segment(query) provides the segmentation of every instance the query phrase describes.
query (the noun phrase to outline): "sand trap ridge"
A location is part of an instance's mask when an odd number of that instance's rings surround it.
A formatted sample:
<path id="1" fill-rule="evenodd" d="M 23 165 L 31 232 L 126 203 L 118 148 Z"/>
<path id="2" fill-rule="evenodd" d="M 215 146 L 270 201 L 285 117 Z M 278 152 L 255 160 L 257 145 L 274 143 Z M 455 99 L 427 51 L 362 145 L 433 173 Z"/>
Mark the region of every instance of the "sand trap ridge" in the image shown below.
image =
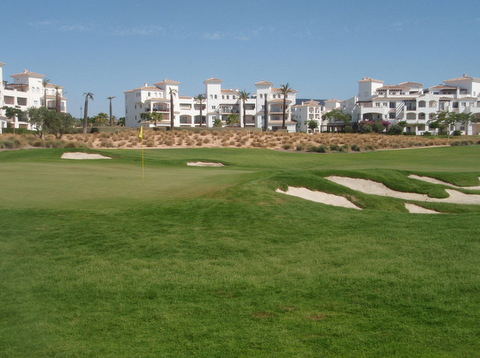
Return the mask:
<path id="1" fill-rule="evenodd" d="M 354 190 L 368 194 L 392 197 L 407 200 L 444 203 L 464 204 L 473 205 L 480 205 L 480 195 L 472 194 L 465 194 L 456 190 L 446 189 L 446 191 L 450 197 L 441 199 L 437 198 L 431 198 L 424 194 L 401 192 L 393 190 L 387 187 L 383 183 L 379 183 L 371 180 L 334 176 L 328 176 L 326 179 Z"/>
<path id="2" fill-rule="evenodd" d="M 342 196 L 327 193 L 318 191 L 313 191 L 305 188 L 291 187 L 289 186 L 286 192 L 279 189 L 275 191 L 281 193 L 288 195 L 294 196 L 308 200 L 334 206 L 349 208 L 360 210 L 363 210 L 357 206 L 344 197 Z"/>
<path id="3" fill-rule="evenodd" d="M 444 185 L 460 189 L 475 190 L 480 190 L 480 186 L 461 187 L 447 182 L 442 181 L 438 179 L 429 177 L 422 176 L 418 176 L 414 174 L 410 174 L 408 177 L 412 179 L 414 179 L 436 184 Z"/>
<path id="4" fill-rule="evenodd" d="M 417 205 L 408 203 L 405 203 L 405 208 L 411 213 L 431 214 L 440 214 L 439 212 L 429 209 L 427 209 Z"/>
<path id="5" fill-rule="evenodd" d="M 80 160 L 84 160 L 95 159 L 93 160 L 100 159 L 110 159 L 112 158 L 108 157 L 98 154 L 95 154 L 79 152 L 65 152 L 61 157 L 61 159 L 69 159 Z"/>

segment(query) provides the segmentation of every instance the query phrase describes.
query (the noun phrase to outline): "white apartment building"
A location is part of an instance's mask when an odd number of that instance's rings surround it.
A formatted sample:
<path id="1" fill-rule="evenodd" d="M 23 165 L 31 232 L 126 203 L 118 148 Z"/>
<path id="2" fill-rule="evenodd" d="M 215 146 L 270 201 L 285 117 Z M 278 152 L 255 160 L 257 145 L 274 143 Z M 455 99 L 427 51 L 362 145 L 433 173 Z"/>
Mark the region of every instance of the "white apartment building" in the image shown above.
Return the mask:
<path id="1" fill-rule="evenodd" d="M 312 100 L 308 101 L 302 101 L 301 104 L 295 105 L 292 108 L 292 120 L 297 121 L 297 131 L 310 133 L 313 132 L 321 132 L 323 125 L 322 120 L 322 116 L 326 111 L 325 106 L 321 105 L 319 101 Z M 309 122 L 312 120 L 317 122 L 318 127 L 312 131 L 309 127 Z"/>
<path id="2" fill-rule="evenodd" d="M 267 98 L 267 122 L 269 130 L 275 131 L 281 128 L 283 115 L 283 96 L 279 88 L 274 88 L 272 83 L 263 80 L 255 83 L 256 93 L 252 94 L 245 102 L 245 121 L 244 117 L 244 104 L 240 97 L 239 89 L 221 89 L 222 80 L 211 77 L 204 81 L 205 89 L 205 99 L 202 103 L 202 124 L 212 128 L 216 120 L 221 120 L 222 126 L 226 126 L 228 116 L 232 114 L 237 115 L 240 127 L 263 128 L 265 124 L 264 103 Z M 200 126 L 200 103 L 193 97 L 179 95 L 179 82 L 165 79 L 163 81 L 155 83 L 151 87 L 146 83 L 141 87 L 124 92 L 126 109 L 125 124 L 130 127 L 146 126 L 153 127 L 155 123 L 147 123 L 142 121 L 141 114 L 147 112 L 156 112 L 162 114 L 162 121 L 158 122 L 156 126 L 170 126 L 170 99 L 173 94 L 174 127 L 191 127 Z M 291 106 L 295 103 L 297 91 L 293 90 L 287 97 L 286 102 L 287 110 L 286 127 L 288 132 L 296 132 L 296 122 L 292 121 Z"/>
<path id="3" fill-rule="evenodd" d="M 3 67 L 6 64 L 0 62 L 0 78 L 1 82 L 0 89 L 0 134 L 2 127 L 6 128 L 8 122 L 16 128 L 23 128 L 32 129 L 28 122 L 19 121 L 18 118 L 11 119 L 5 118 L 5 110 L 1 109 L 3 106 L 14 107 L 24 111 L 31 107 L 39 107 L 44 105 L 46 95 L 47 108 L 52 109 L 56 109 L 56 96 L 58 91 L 61 101 L 61 111 L 66 113 L 66 99 L 63 95 L 63 87 L 48 83 L 45 88 L 43 83 L 44 75 L 25 70 L 20 73 L 11 75 L 13 82 L 9 83 L 3 80 Z"/>
<path id="4" fill-rule="evenodd" d="M 406 131 L 422 134 L 426 131 L 431 131 L 427 122 L 439 111 L 446 111 L 464 113 L 471 113 L 480 119 L 480 79 L 471 77 L 464 74 L 462 77 L 446 80 L 441 84 L 424 89 L 422 83 L 408 82 L 403 82 L 396 85 L 384 85 L 384 81 L 374 79 L 366 77 L 359 81 L 358 97 L 354 97 L 357 105 L 347 110 L 352 116 L 352 121 L 357 122 L 367 120 L 385 120 L 394 123 L 404 120 L 407 124 Z M 468 135 L 474 133 L 472 124 L 465 125 L 458 123 L 454 129 Z"/>

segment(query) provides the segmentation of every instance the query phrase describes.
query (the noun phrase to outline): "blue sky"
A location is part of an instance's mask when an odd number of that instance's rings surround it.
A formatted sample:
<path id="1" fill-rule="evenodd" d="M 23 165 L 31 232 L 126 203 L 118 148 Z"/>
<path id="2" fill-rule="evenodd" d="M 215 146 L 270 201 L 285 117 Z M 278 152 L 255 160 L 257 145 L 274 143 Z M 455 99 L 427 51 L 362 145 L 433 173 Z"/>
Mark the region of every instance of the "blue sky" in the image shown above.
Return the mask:
<path id="1" fill-rule="evenodd" d="M 453 1 L 387 0 L 285 1 L 281 0 L 231 1 L 96 0 L 72 1 L 0 0 L 0 12 L 2 16 L 2 44 L 0 62 L 4 62 L 4 80 L 11 80 L 10 75 L 26 69 L 46 75 L 53 83 L 65 86 L 69 113 L 79 118 L 84 99 L 83 92 L 93 92 L 95 100 L 89 104 L 89 115 L 108 111 L 107 96 L 114 96 L 114 115 L 124 116 L 124 91 L 169 78 L 181 82 L 179 94 L 193 96 L 204 92 L 203 80 L 212 76 L 223 80 L 223 87 L 245 89 L 251 93 L 255 91 L 254 83 L 263 79 L 273 82 L 275 86 L 289 82 L 298 91 L 297 98 L 330 98 L 347 99 L 357 94 L 357 80 L 365 76 L 376 78 L 391 84 L 407 81 L 421 82 L 426 86 L 436 85 L 447 79 L 466 74 L 480 78 L 478 38 L 480 34 L 480 0 Z"/>

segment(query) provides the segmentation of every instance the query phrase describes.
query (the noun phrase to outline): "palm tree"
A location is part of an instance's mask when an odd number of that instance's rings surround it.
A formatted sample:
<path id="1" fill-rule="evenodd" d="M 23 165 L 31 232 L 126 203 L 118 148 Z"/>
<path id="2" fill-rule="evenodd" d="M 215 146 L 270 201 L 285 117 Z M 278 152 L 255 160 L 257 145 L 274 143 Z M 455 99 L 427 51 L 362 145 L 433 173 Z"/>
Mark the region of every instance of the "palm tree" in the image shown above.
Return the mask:
<path id="1" fill-rule="evenodd" d="M 56 94 L 56 112 L 59 113 L 61 112 L 61 101 L 59 91 L 60 86 L 55 86 Z"/>
<path id="2" fill-rule="evenodd" d="M 290 86 L 288 82 L 287 84 L 283 85 L 281 85 L 280 90 L 284 97 L 283 100 L 283 112 L 282 129 L 285 129 L 286 115 L 286 99 L 289 93 L 293 92 L 293 90 Z"/>
<path id="3" fill-rule="evenodd" d="M 246 125 L 246 111 L 245 104 L 250 95 L 246 90 L 244 90 L 239 92 L 239 97 L 241 100 L 243 104 L 243 116 L 242 120 L 243 126 L 244 128 Z"/>
<path id="4" fill-rule="evenodd" d="M 267 94 L 265 94 L 264 97 L 264 131 L 267 132 L 268 130 L 268 109 Z"/>
<path id="5" fill-rule="evenodd" d="M 113 122 L 112 109 L 112 99 L 116 98 L 115 96 L 111 96 L 106 98 L 110 101 L 109 108 L 110 122 L 110 126 L 113 126 Z"/>
<path id="6" fill-rule="evenodd" d="M 94 97 L 94 94 L 90 92 L 86 92 L 88 93 L 84 93 L 85 99 L 84 113 L 83 132 L 85 135 L 87 132 L 87 128 L 88 110 L 88 101 L 89 97 L 92 101 L 94 100 L 93 95 Z"/>
<path id="7" fill-rule="evenodd" d="M 175 95 L 177 91 L 175 89 L 171 88 L 169 89 L 170 99 L 170 110 L 171 128 L 172 132 L 174 128 L 174 113 L 173 98 Z"/>
<path id="8" fill-rule="evenodd" d="M 200 94 L 193 98 L 198 102 L 199 102 L 200 106 L 200 128 L 202 125 L 203 117 L 202 113 L 203 109 L 203 101 L 207 98 L 202 94 Z"/>
<path id="9" fill-rule="evenodd" d="M 47 86 L 50 81 L 49 79 L 44 78 L 42 82 L 42 84 L 44 88 L 44 107 L 47 108 Z"/>

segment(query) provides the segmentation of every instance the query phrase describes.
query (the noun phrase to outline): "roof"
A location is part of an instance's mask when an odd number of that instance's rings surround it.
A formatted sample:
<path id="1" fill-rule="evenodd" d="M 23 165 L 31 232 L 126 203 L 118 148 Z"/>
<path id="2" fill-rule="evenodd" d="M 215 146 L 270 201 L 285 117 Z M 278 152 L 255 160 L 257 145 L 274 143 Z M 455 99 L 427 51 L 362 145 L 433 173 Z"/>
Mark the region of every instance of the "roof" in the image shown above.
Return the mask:
<path id="1" fill-rule="evenodd" d="M 255 83 L 256 86 L 261 85 L 266 85 L 273 86 L 273 83 L 266 81 L 263 79 L 260 81 Z"/>
<path id="2" fill-rule="evenodd" d="M 5 65 L 5 63 L 1 62 L 0 63 L 0 67 L 6 66 Z"/>
<path id="3" fill-rule="evenodd" d="M 164 81 L 157 82 L 153 84 L 155 85 L 159 84 L 174 85 L 179 85 L 180 83 L 180 82 L 172 80 L 164 79 L 162 80 Z"/>
<path id="4" fill-rule="evenodd" d="M 362 80 L 358 81 L 359 82 L 373 82 L 384 83 L 384 81 L 378 80 L 368 77 L 363 77 Z"/>
<path id="5" fill-rule="evenodd" d="M 179 95 L 179 99 L 193 99 L 193 97 L 189 96 L 187 96 Z"/>
<path id="6" fill-rule="evenodd" d="M 317 101 L 312 100 L 308 101 L 302 102 L 302 104 L 296 106 L 321 106 L 319 102 Z"/>
<path id="7" fill-rule="evenodd" d="M 282 92 L 282 89 L 280 88 L 272 88 L 271 91 L 274 92 Z M 297 91 L 293 89 L 290 89 L 289 93 L 297 93 Z"/>
<path id="8" fill-rule="evenodd" d="M 204 84 L 211 83 L 222 83 L 223 81 L 224 80 L 213 78 L 215 77 L 211 77 L 207 79 L 204 82 Z"/>
<path id="9" fill-rule="evenodd" d="M 386 85 L 381 87 L 380 87 L 376 90 L 396 89 L 407 89 L 411 88 L 409 86 L 395 85 Z"/>
<path id="10" fill-rule="evenodd" d="M 440 84 L 441 85 L 438 85 L 434 86 L 428 88 L 430 89 L 448 89 L 455 90 L 458 88 L 453 86 L 448 86 Z"/>
<path id="11" fill-rule="evenodd" d="M 44 78 L 45 76 L 45 75 L 32 72 L 25 69 L 22 73 L 14 74 L 9 76 L 14 78 L 17 77 L 29 77 L 40 78 Z"/>
<path id="12" fill-rule="evenodd" d="M 133 92 L 139 90 L 144 90 L 149 91 L 147 90 L 154 91 L 161 91 L 161 89 L 157 87 L 151 86 L 144 86 L 142 87 L 141 87 L 133 89 L 126 91 L 124 91 L 124 93 L 128 93 Z"/>
<path id="13" fill-rule="evenodd" d="M 333 98 L 334 99 L 326 100 L 325 99 L 325 103 L 330 102 L 342 102 L 344 101 L 340 100 Z"/>
<path id="14" fill-rule="evenodd" d="M 480 79 L 469 76 L 468 76 L 465 74 L 464 73 L 462 77 L 455 78 L 453 79 L 444 80 L 443 82 L 464 81 L 473 81 L 480 82 Z"/>
<path id="15" fill-rule="evenodd" d="M 234 90 L 227 89 L 223 89 L 222 88 L 221 93 L 227 93 L 238 94 L 238 91 Z"/>
<path id="16" fill-rule="evenodd" d="M 398 84 L 399 85 L 401 85 L 409 87 L 423 87 L 423 84 L 419 83 L 411 82 L 403 82 Z"/>

